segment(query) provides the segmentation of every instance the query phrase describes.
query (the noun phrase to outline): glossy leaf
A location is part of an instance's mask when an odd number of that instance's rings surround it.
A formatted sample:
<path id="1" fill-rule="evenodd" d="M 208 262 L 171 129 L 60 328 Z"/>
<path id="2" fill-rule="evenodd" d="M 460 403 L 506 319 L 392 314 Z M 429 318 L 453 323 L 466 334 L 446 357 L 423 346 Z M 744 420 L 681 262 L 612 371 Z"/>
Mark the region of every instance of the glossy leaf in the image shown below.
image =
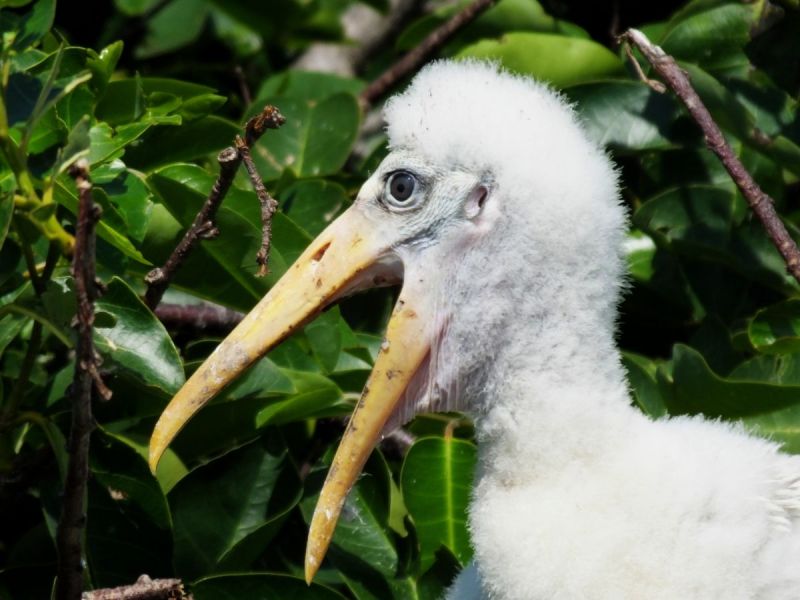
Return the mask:
<path id="1" fill-rule="evenodd" d="M 288 97 L 273 97 L 266 100 L 278 107 L 286 118 L 286 122 L 280 129 L 268 132 L 255 146 L 253 156 L 264 179 L 277 179 L 285 168 L 289 168 L 299 177 L 317 177 L 335 173 L 343 166 L 355 141 L 360 121 L 360 112 L 356 99 L 348 93 L 337 93 L 315 103 Z"/>
<path id="2" fill-rule="evenodd" d="M 184 382 L 183 368 L 177 350 L 162 324 L 123 280 L 115 277 L 109 283 L 103 296 L 96 301 L 97 320 L 95 324 L 95 344 L 102 357 L 117 368 L 128 372 L 147 385 L 157 387 L 173 395 Z M 100 318 L 104 313 L 109 319 Z"/>
<path id="3" fill-rule="evenodd" d="M 92 474 L 104 486 L 125 501 L 135 504 L 145 513 L 151 522 L 161 529 L 167 530 L 172 526 L 166 499 L 155 477 L 151 474 L 146 461 L 134 448 L 127 444 L 125 440 L 108 432 L 100 431 L 93 438 L 91 468 Z"/>
<path id="4" fill-rule="evenodd" d="M 276 436 L 256 441 L 197 468 L 185 477 L 173 488 L 168 497 L 174 520 L 175 552 L 175 568 L 182 577 L 190 579 L 216 570 L 225 556 L 235 553 L 238 545 L 250 544 L 236 568 L 241 568 L 259 555 L 277 529 L 276 519 L 282 519 L 286 513 L 299 499 L 299 483 L 291 483 L 280 475 L 289 467 L 285 449 Z M 258 544 L 251 544 L 256 536 Z"/>
<path id="5" fill-rule="evenodd" d="M 626 369 L 633 399 L 638 407 L 646 414 L 654 418 L 663 417 L 667 411 L 656 378 L 657 364 L 645 357 L 631 353 L 623 353 L 623 364 Z"/>
<path id="6" fill-rule="evenodd" d="M 467 529 L 467 508 L 469 503 L 471 484 L 477 458 L 476 448 L 472 443 L 451 437 L 432 437 L 418 440 L 407 452 L 400 477 L 404 501 L 415 524 L 420 546 L 420 569 L 425 572 L 435 561 L 435 555 L 440 546 L 445 546 L 454 554 L 462 565 L 466 565 L 473 556 Z"/>
<path id="7" fill-rule="evenodd" d="M 678 111 L 677 103 L 668 95 L 658 94 L 643 83 L 627 80 L 610 80 L 583 84 L 570 87 L 566 92 L 570 99 L 574 101 L 589 135 L 599 144 L 625 151 L 635 151 L 670 148 L 674 143 L 672 130 Z"/>
<path id="8" fill-rule="evenodd" d="M 730 69 L 746 63 L 746 58 L 740 49 L 750 40 L 750 30 L 754 23 L 757 7 L 733 2 L 710 2 L 702 0 L 695 0 L 676 14 L 668 25 L 660 44 L 664 50 L 677 58 L 698 61 L 704 66 L 714 69 Z"/>
<path id="9" fill-rule="evenodd" d="M 565 36 L 537 33 L 509 33 L 497 40 L 483 40 L 462 50 L 457 56 L 464 58 L 497 59 L 503 66 L 512 71 L 529 75 L 563 89 L 581 83 L 605 78 L 620 73 L 623 65 L 618 58 L 606 48 L 590 40 Z"/>
<path id="10" fill-rule="evenodd" d="M 339 184 L 323 179 L 304 179 L 291 184 L 281 192 L 280 197 L 282 204 L 282 210 L 295 222 L 302 225 L 303 229 L 313 236 L 317 235 L 339 215 L 350 203 L 346 190 Z"/>
<path id="11" fill-rule="evenodd" d="M 771 354 L 791 353 L 800 351 L 800 302 L 795 298 L 760 310 L 748 323 L 748 335 L 751 342 L 758 351 Z"/>
<path id="12" fill-rule="evenodd" d="M 36 0 L 31 10 L 22 17 L 17 25 L 13 45 L 16 50 L 22 50 L 38 42 L 51 28 L 54 20 L 56 3 L 55 0 Z"/>
<path id="13" fill-rule="evenodd" d="M 230 145 L 240 129 L 235 123 L 216 116 L 209 116 L 194 120 L 181 127 L 162 126 L 149 133 L 140 145 L 130 149 L 126 156 L 126 163 L 145 172 L 170 163 L 180 162 L 202 158 L 208 155 L 215 155 L 222 149 Z M 190 103 L 182 109 L 192 117 L 196 117 L 198 113 L 192 112 L 201 108 L 199 103 Z M 205 104 L 203 108 L 207 109 L 219 104 L 217 100 Z"/>
<path id="14" fill-rule="evenodd" d="M 314 102 L 319 102 L 334 94 L 341 93 L 348 93 L 354 95 L 360 93 L 364 86 L 364 82 L 356 79 L 347 78 L 330 73 L 294 70 L 291 70 L 271 76 L 261 84 L 253 104 L 254 108 L 260 109 L 262 104 L 266 103 L 268 98 L 283 97 L 298 99 Z"/>
<path id="15" fill-rule="evenodd" d="M 700 354 L 688 346 L 677 344 L 674 349 L 673 356 L 672 379 L 669 395 L 665 397 L 666 404 L 671 414 L 704 414 L 710 417 L 721 417 L 730 419 L 762 415 L 800 405 L 800 381 L 784 384 L 779 381 L 770 381 L 760 372 L 757 377 L 743 373 L 732 373 L 730 377 L 724 378 L 713 372 Z"/>
<path id="16" fill-rule="evenodd" d="M 126 256 L 141 264 L 150 265 L 149 261 L 139 252 L 127 236 L 122 233 L 115 230 L 101 219 L 96 226 L 97 236 L 107 242 L 120 251 Z M 57 202 L 64 206 L 74 214 L 77 214 L 78 204 L 78 200 L 73 186 L 67 187 L 63 180 L 59 180 L 55 183 L 54 190 L 54 196 Z"/>
<path id="17" fill-rule="evenodd" d="M 357 565 L 365 566 L 363 561 L 385 578 L 394 578 L 398 565 L 398 556 L 387 523 L 389 511 L 389 472 L 384 460 L 378 453 L 373 453 L 366 465 L 362 475 L 348 495 L 341 513 L 332 541 L 332 552 L 329 551 L 329 557 L 344 566 L 351 578 L 353 569 L 359 570 Z M 307 480 L 307 494 L 301 502 L 301 507 L 306 523 L 310 522 L 325 472 L 322 468 L 311 473 Z M 369 577 L 369 573 L 363 573 L 363 577 Z"/>

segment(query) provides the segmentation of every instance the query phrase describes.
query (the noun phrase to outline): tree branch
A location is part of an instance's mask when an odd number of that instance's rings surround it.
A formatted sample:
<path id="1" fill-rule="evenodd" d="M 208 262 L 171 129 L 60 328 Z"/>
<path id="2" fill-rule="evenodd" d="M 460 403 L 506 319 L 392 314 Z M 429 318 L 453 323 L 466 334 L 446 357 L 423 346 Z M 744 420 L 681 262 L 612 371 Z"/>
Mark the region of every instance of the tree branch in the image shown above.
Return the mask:
<path id="1" fill-rule="evenodd" d="M 449 20 L 433 31 L 417 46 L 395 63 L 379 77 L 365 88 L 360 95 L 360 99 L 365 108 L 383 96 L 402 79 L 419 69 L 438 50 L 459 31 L 472 22 L 498 0 L 475 0 Z"/>
<path id="2" fill-rule="evenodd" d="M 151 270 L 145 277 L 147 288 L 145 295 L 145 302 L 152 309 L 158 306 L 164 293 L 170 284 L 176 272 L 181 266 L 199 239 L 212 239 L 220 233 L 214 223 L 217 211 L 230 188 L 237 171 L 243 159 L 241 148 L 228 147 L 218 154 L 218 161 L 220 165 L 220 172 L 205 202 L 181 240 L 162 267 Z M 248 121 L 245 127 L 244 143 L 249 155 L 249 147 L 261 137 L 267 129 L 277 129 L 286 121 L 277 108 L 267 105 L 262 112 Z M 237 141 L 242 139 L 237 135 Z"/>
<path id="3" fill-rule="evenodd" d="M 192 595 L 186 595 L 182 582 L 178 579 L 151 579 L 146 575 L 142 575 L 135 584 L 124 586 L 94 590 L 83 594 L 82 600 L 190 600 Z"/>
<path id="4" fill-rule="evenodd" d="M 259 269 L 257 276 L 262 277 L 268 273 L 268 263 L 272 232 L 271 228 L 272 218 L 279 205 L 266 189 L 253 161 L 249 146 L 241 137 L 237 136 L 234 141 L 241 160 L 244 164 L 261 207 L 262 241 L 256 259 Z"/>
<path id="5" fill-rule="evenodd" d="M 244 315 L 236 311 L 208 303 L 187 305 L 161 303 L 155 310 L 156 315 L 167 327 L 182 328 L 187 328 L 195 330 L 204 330 L 209 329 L 226 332 L 231 330 L 243 319 Z"/>
<path id="6" fill-rule="evenodd" d="M 78 189 L 79 201 L 72 270 L 75 281 L 77 301 L 76 327 L 78 336 L 74 379 L 72 385 L 72 419 L 68 445 L 69 459 L 64 489 L 62 513 L 57 530 L 58 567 L 55 596 L 57 600 L 79 600 L 83 587 L 83 533 L 86 521 L 85 508 L 86 489 L 89 472 L 88 461 L 90 435 L 94 427 L 91 404 L 93 390 L 106 399 L 112 394 L 100 378 L 97 369 L 98 359 L 93 347 L 92 332 L 94 317 L 94 301 L 100 292 L 95 280 L 95 227 L 102 211 L 93 203 L 87 162 L 81 159 L 71 170 Z"/>
<path id="7" fill-rule="evenodd" d="M 720 160 L 754 212 L 761 222 L 773 243 L 782 256 L 791 275 L 800 283 L 800 251 L 775 210 L 772 198 L 762 191 L 736 155 L 691 84 L 687 75 L 677 64 L 673 58 L 652 42 L 641 32 L 635 29 L 630 29 L 619 38 L 624 42 L 632 44 L 639 50 L 678 97 L 703 132 L 707 146 Z M 650 81 L 645 77 L 645 82 Z"/>

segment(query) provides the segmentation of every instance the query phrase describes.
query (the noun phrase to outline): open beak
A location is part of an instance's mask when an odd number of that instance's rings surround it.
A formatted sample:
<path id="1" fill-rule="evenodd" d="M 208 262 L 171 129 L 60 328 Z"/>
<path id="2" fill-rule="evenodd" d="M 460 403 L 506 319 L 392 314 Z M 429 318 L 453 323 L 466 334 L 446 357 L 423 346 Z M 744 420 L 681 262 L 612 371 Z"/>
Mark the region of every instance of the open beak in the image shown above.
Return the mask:
<path id="1" fill-rule="evenodd" d="M 370 222 L 357 207 L 352 207 L 320 234 L 268 293 L 195 372 L 171 401 L 158 420 L 151 438 L 149 456 L 150 467 L 154 472 L 164 451 L 185 424 L 197 411 L 248 367 L 335 300 L 356 290 L 387 283 L 387 276 L 394 273 L 390 260 L 391 240 Z M 406 285 L 401 293 L 388 326 L 387 333 L 369 379 L 342 439 L 323 487 L 312 519 L 306 553 L 305 578 L 310 583 L 324 558 L 346 497 L 404 392 L 430 350 L 430 315 L 422 314 L 424 303 Z"/>

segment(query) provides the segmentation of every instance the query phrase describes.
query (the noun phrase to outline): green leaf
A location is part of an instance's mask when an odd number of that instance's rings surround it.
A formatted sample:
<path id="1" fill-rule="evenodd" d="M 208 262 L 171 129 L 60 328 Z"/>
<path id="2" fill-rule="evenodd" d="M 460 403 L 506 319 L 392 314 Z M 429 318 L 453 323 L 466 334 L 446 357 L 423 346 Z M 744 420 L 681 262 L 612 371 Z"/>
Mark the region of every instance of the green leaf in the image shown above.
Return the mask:
<path id="1" fill-rule="evenodd" d="M 347 93 L 356 97 L 366 85 L 361 80 L 343 77 L 335 74 L 308 71 L 288 70 L 271 76 L 262 83 L 251 106 L 251 110 L 260 110 L 263 104 L 267 103 L 267 99 L 277 97 L 283 97 L 312 102 L 319 102 L 334 94 Z"/>
<path id="2" fill-rule="evenodd" d="M 800 454 L 800 406 L 795 405 L 787 408 L 756 416 L 747 417 L 742 420 L 745 426 L 754 430 L 761 435 L 782 444 L 785 452 Z"/>
<path id="3" fill-rule="evenodd" d="M 656 255 L 656 247 L 651 237 L 636 229 L 632 229 L 629 233 L 624 246 L 628 262 L 628 271 L 632 278 L 637 281 L 646 282 L 650 281 L 655 272 L 654 262 Z"/>
<path id="4" fill-rule="evenodd" d="M 471 485 L 477 457 L 476 448 L 472 443 L 450 437 L 432 437 L 418 440 L 408 451 L 404 461 L 400 480 L 405 504 L 415 524 L 420 546 L 420 570 L 425 571 L 434 564 L 437 550 L 443 545 L 454 554 L 463 566 L 473 557 L 467 527 L 467 509 L 469 502 Z"/>
<path id="5" fill-rule="evenodd" d="M 792 278 L 788 275 L 782 258 L 764 233 L 760 223 L 745 219 L 749 213 L 747 205 L 739 193 L 729 183 L 725 186 L 691 185 L 668 190 L 645 202 L 634 215 L 633 223 L 655 239 L 667 238 L 675 250 L 692 261 L 703 260 L 724 265 L 729 269 L 772 287 L 784 290 L 791 289 L 794 285 Z"/>
<path id="6" fill-rule="evenodd" d="M 96 107 L 96 115 L 98 119 L 108 122 L 112 126 L 130 122 L 139 119 L 144 113 L 148 105 L 148 98 L 154 97 L 158 94 L 174 96 L 180 99 L 182 103 L 200 96 L 213 95 L 214 89 L 200 84 L 172 79 L 156 77 L 135 77 L 111 81 L 107 86 Z"/>
<path id="7" fill-rule="evenodd" d="M 589 38 L 589 33 L 573 23 L 556 19 L 546 13 L 539 2 L 532 0 L 500 0 L 461 32 L 455 36 L 455 40 L 449 44 L 444 54 L 449 56 L 451 47 L 460 48 L 466 43 L 474 42 L 482 38 L 496 38 L 510 31 L 517 32 L 525 31 L 560 34 L 578 37 Z M 398 49 L 409 50 L 419 45 L 426 36 L 467 6 L 467 0 L 447 5 L 416 21 L 402 33 L 396 44 Z"/>
<path id="8" fill-rule="evenodd" d="M 286 370 L 283 372 L 291 378 L 296 391 L 291 395 L 275 399 L 267 404 L 257 413 L 255 421 L 257 427 L 288 423 L 305 419 L 347 415 L 352 411 L 354 403 L 352 398 L 348 399 L 343 396 L 342 392 L 334 382 L 324 376 L 313 373 Z"/>
<path id="9" fill-rule="evenodd" d="M 733 373 L 727 378 L 721 377 L 712 371 L 703 357 L 696 350 L 681 344 L 675 344 L 673 352 L 672 381 L 665 399 L 666 404 L 671 414 L 696 414 L 701 413 L 713 418 L 718 417 L 731 419 L 761 415 L 789 408 L 800 404 L 800 382 L 789 384 L 774 383 L 766 379 L 761 372 L 757 378 L 741 373 Z"/>
<path id="10" fill-rule="evenodd" d="M 221 233 L 218 238 L 198 245 L 177 275 L 176 282 L 183 288 L 218 302 L 224 302 L 240 310 L 249 310 L 256 300 L 260 299 L 307 246 L 312 239 L 281 212 L 276 213 L 273 218 L 273 234 L 270 261 L 270 275 L 264 278 L 254 277 L 257 267 L 255 257 L 261 242 L 261 228 L 259 204 L 255 193 L 232 187 L 217 215 L 216 223 Z M 149 183 L 176 220 L 188 228 L 215 180 L 208 172 L 194 165 L 171 165 L 150 176 Z M 156 258 L 160 263 L 175 245 L 167 242 L 163 246 L 163 255 Z"/>
<path id="11" fill-rule="evenodd" d="M 142 302 L 133 290 L 120 277 L 113 277 L 103 296 L 96 301 L 95 345 L 103 358 L 122 370 L 130 373 L 145 384 L 159 388 L 170 394 L 174 394 L 181 387 L 185 380 L 181 361 L 176 348 L 162 324 Z M 111 317 L 111 323 L 99 317 L 103 312 Z"/>
<path id="12" fill-rule="evenodd" d="M 311 346 L 312 351 L 326 373 L 333 371 L 336 367 L 342 350 L 342 337 L 339 325 L 341 318 L 338 308 L 333 308 L 314 319 L 310 324 L 305 327 L 305 334 Z"/>
<path id="13" fill-rule="evenodd" d="M 734 2 L 696 0 L 687 5 L 672 18 L 660 43 L 664 50 L 676 58 L 699 63 L 706 68 L 713 70 L 731 70 L 749 63 L 742 50 L 743 46 L 750 40 L 750 30 L 755 20 L 757 2 L 751 5 Z"/>
<path id="14" fill-rule="evenodd" d="M 9 230 L 14 211 L 14 198 L 12 193 L 3 190 L 0 194 L 0 248 L 4 247 L 3 246 Z"/>
<path id="15" fill-rule="evenodd" d="M 634 401 L 644 413 L 654 418 L 659 418 L 666 414 L 666 407 L 656 380 L 657 364 L 644 356 L 628 352 L 622 352 L 622 362 L 627 372 L 628 380 Z"/>
<path id="16" fill-rule="evenodd" d="M 317 177 L 336 173 L 344 165 L 357 136 L 360 120 L 360 111 L 355 97 L 345 93 L 336 93 L 317 103 L 308 102 L 289 97 L 274 97 L 267 100 L 279 108 L 286 118 L 286 122 L 280 129 L 267 132 L 253 148 L 253 157 L 264 180 L 276 180 L 285 168 L 289 168 L 299 177 Z"/>
<path id="17" fill-rule="evenodd" d="M 233 307 L 246 311 L 267 292 L 268 279 L 254 277 L 256 271 L 255 256 L 260 246 L 261 234 L 259 221 L 250 219 L 232 207 L 232 197 L 237 195 L 232 189 L 215 218 L 220 234 L 218 238 L 197 245 L 187 261 L 177 275 L 175 281 L 184 288 L 218 301 L 223 298 L 231 298 L 234 302 Z M 163 204 L 184 227 L 189 227 L 213 183 L 212 176 L 197 166 L 182 165 L 169 167 L 150 176 L 148 182 Z M 271 256 L 270 265 L 273 270 L 279 266 L 282 273 L 286 267 L 281 258 L 279 245 L 275 244 Z M 251 198 L 253 209 L 257 209 L 257 199 L 253 193 L 239 192 Z M 199 192 L 192 188 L 201 183 L 206 191 Z M 165 249 L 168 253 L 175 244 L 167 243 Z"/>
<path id="18" fill-rule="evenodd" d="M 369 571 L 375 571 L 385 578 L 394 578 L 398 567 L 398 557 L 388 525 L 390 486 L 390 475 L 385 461 L 378 451 L 372 453 L 360 477 L 347 496 L 332 541 L 328 556 L 347 576 L 356 579 L 370 576 Z M 315 469 L 306 480 L 307 495 L 303 499 L 300 506 L 306 523 L 310 522 L 326 469 Z"/>
<path id="19" fill-rule="evenodd" d="M 121 217 L 124 225 L 118 230 L 127 232 L 128 236 L 138 242 L 142 241 L 148 228 L 149 220 L 153 205 L 151 193 L 143 176 L 137 172 L 127 169 L 122 161 L 114 161 L 102 165 L 92 171 L 92 179 L 95 191 L 102 190 L 113 207 Z"/>
<path id="20" fill-rule="evenodd" d="M 89 124 L 90 120 L 88 116 L 78 122 L 70 132 L 66 144 L 62 149 L 54 171 L 59 174 L 63 173 L 73 164 L 79 159 L 87 155 L 91 144 L 89 132 L 90 130 Z"/>
<path id="21" fill-rule="evenodd" d="M 37 0 L 33 6 L 32 10 L 24 15 L 16 27 L 16 36 L 12 46 L 15 50 L 20 51 L 35 44 L 48 33 L 52 26 L 55 15 L 55 9 L 56 5 L 55 0 Z"/>
<path id="22" fill-rule="evenodd" d="M 91 477 L 88 488 L 88 503 L 86 531 L 86 547 L 87 561 L 93 584 L 98 587 L 110 587 L 128 585 L 145 572 L 154 579 L 173 576 L 170 565 L 171 541 L 168 530 L 157 527 L 146 512 L 142 511 L 139 504 L 131 501 L 124 495 L 103 486 Z"/>
<path id="23" fill-rule="evenodd" d="M 564 88 L 581 83 L 605 78 L 622 72 L 622 64 L 616 55 L 596 42 L 579 38 L 539 33 L 509 33 L 496 40 L 483 40 L 464 49 L 457 56 L 461 58 L 474 58 L 498 60 L 503 66 L 512 71 L 532 76 L 560 88 Z"/>
<path id="24" fill-rule="evenodd" d="M 197 600 L 344 600 L 344 596 L 331 589 L 315 583 L 308 585 L 300 578 L 283 574 L 269 573 L 243 573 L 212 576 L 198 580 L 192 586 L 192 595 Z"/>
<path id="25" fill-rule="evenodd" d="M 748 324 L 748 335 L 752 344 L 759 352 L 773 354 L 800 352 L 800 299 L 790 299 L 778 304 L 770 306 L 758 311 Z"/>
<path id="26" fill-rule="evenodd" d="M 119 11 L 128 16 L 136 16 L 141 15 L 152 9 L 159 4 L 159 0 L 114 0 L 114 4 Z"/>
<path id="27" fill-rule="evenodd" d="M 261 553 L 277 530 L 277 525 L 300 499 L 300 485 L 292 473 L 285 448 L 276 435 L 269 435 L 195 469 L 185 477 L 173 488 L 168 497 L 174 519 L 175 569 L 182 578 L 189 579 L 213 572 L 220 567 L 226 556 L 233 556 L 240 548 L 238 569 L 245 567 Z"/>
<path id="28" fill-rule="evenodd" d="M 171 52 L 187 45 L 194 41 L 202 32 L 208 13 L 208 4 L 202 0 L 172 0 L 147 21 L 148 30 L 144 40 L 136 49 L 134 53 L 138 59 L 150 58 Z"/>
<path id="29" fill-rule="evenodd" d="M 121 157 L 126 147 L 138 140 L 151 126 L 149 123 L 134 123 L 120 126 L 114 129 L 106 123 L 99 122 L 90 129 L 91 145 L 88 158 L 90 165 L 94 165 Z"/>
<path id="30" fill-rule="evenodd" d="M 155 477 L 160 487 L 162 494 L 165 495 L 189 472 L 186 467 L 171 447 L 167 448 L 160 460 Z M 146 464 L 149 457 L 149 437 L 142 436 L 126 432 L 126 435 L 116 434 L 111 434 L 121 442 L 127 445 L 135 450 Z"/>
<path id="31" fill-rule="evenodd" d="M 113 229 L 101 219 L 97 224 L 96 229 L 98 237 L 106 241 L 125 255 L 140 264 L 147 265 L 151 263 L 139 252 L 125 235 Z M 77 214 L 78 203 L 78 199 L 72 186 L 68 187 L 64 184 L 63 176 L 55 182 L 54 189 L 54 197 L 57 202 L 65 207 L 74 214 Z"/>
<path id="32" fill-rule="evenodd" d="M 7 314 L 0 317 L 0 356 L 2 355 L 6 348 L 20 332 L 26 323 L 25 319 L 12 314 Z"/>
<path id="33" fill-rule="evenodd" d="M 106 431 L 100 430 L 93 435 L 91 450 L 91 471 L 93 476 L 104 486 L 118 495 L 124 497 L 125 501 L 136 504 L 147 516 L 152 523 L 160 529 L 169 530 L 171 526 L 169 511 L 165 497 L 155 477 L 151 474 L 146 461 L 125 439 Z"/>
<path id="34" fill-rule="evenodd" d="M 211 154 L 215 155 L 221 150 L 231 144 L 235 136 L 240 132 L 240 128 L 233 122 L 216 116 L 207 116 L 176 127 L 163 126 L 151 130 L 140 144 L 126 153 L 126 163 L 145 172 L 170 163 L 187 161 L 206 157 Z M 197 103 L 193 109 L 190 103 L 188 112 L 198 108 Z M 206 103 L 206 107 L 212 106 Z"/>
<path id="35" fill-rule="evenodd" d="M 295 223 L 302 224 L 302 228 L 311 235 L 315 236 L 322 232 L 351 202 L 345 189 L 337 183 L 321 179 L 303 179 L 292 183 L 280 193 L 279 197 L 283 210 Z"/>
<path id="36" fill-rule="evenodd" d="M 658 94 L 643 83 L 625 80 L 612 80 L 581 84 L 569 88 L 566 93 L 576 106 L 588 135 L 598 143 L 625 151 L 633 151 L 663 149 L 673 146 L 673 124 L 679 112 L 678 105 L 670 95 Z"/>
<path id="37" fill-rule="evenodd" d="M 104 48 L 97 54 L 91 53 L 87 61 L 86 65 L 90 70 L 92 74 L 92 84 L 97 91 L 104 91 L 114 72 L 123 50 L 123 42 L 119 40 L 110 44 Z"/>

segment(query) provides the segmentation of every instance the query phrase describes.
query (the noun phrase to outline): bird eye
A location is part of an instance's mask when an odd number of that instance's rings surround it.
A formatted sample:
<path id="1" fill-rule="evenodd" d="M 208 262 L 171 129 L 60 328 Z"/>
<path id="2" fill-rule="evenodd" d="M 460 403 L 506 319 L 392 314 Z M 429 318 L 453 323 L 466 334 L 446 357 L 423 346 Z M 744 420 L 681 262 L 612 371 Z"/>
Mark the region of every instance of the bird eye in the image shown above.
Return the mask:
<path id="1" fill-rule="evenodd" d="M 393 174 L 388 181 L 388 191 L 390 199 L 394 203 L 401 206 L 405 206 L 415 190 L 416 180 L 411 174 L 402 171 Z"/>

